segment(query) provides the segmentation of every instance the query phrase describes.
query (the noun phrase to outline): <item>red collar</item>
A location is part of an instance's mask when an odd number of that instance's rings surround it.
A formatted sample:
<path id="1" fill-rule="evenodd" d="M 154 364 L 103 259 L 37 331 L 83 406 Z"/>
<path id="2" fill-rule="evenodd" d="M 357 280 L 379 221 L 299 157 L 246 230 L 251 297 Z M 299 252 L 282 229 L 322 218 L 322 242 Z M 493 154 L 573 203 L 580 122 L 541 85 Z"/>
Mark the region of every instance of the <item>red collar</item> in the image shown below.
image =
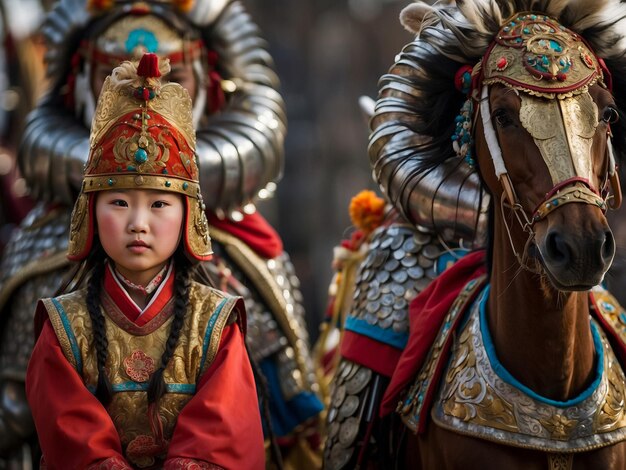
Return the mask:
<path id="1" fill-rule="evenodd" d="M 113 273 L 110 264 L 105 268 L 104 288 L 111 298 L 117 305 L 127 318 L 139 326 L 143 326 L 156 316 L 165 306 L 174 294 L 174 267 L 169 271 L 146 308 L 142 311 L 131 298 L 120 282 Z"/>

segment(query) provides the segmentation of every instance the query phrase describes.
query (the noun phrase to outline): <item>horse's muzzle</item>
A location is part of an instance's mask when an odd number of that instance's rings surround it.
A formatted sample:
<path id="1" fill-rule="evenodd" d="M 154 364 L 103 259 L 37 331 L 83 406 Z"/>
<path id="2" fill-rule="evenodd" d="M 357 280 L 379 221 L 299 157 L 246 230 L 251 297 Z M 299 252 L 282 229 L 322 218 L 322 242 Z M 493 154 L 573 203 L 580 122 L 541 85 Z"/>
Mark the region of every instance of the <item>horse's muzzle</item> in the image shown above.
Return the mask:
<path id="1" fill-rule="evenodd" d="M 549 229 L 542 240 L 537 240 L 539 250 L 542 263 L 549 278 L 557 289 L 566 291 L 587 290 L 602 282 L 604 275 L 611 265 L 615 252 L 615 241 L 612 233 L 608 226 L 598 227 L 594 230 L 583 230 L 579 232 L 554 228 Z"/>

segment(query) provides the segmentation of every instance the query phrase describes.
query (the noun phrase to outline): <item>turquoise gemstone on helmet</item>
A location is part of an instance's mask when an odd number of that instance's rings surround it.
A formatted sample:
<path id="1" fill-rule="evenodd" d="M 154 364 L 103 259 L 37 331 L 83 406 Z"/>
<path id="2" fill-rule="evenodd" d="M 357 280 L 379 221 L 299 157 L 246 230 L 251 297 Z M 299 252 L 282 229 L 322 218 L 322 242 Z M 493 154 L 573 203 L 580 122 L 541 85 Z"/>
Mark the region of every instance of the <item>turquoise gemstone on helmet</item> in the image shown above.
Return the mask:
<path id="1" fill-rule="evenodd" d="M 146 52 L 157 53 L 159 46 L 159 42 L 154 32 L 144 28 L 138 28 L 131 31 L 128 35 L 124 45 L 126 50 L 129 55 L 139 47 L 144 47 Z"/>
<path id="2" fill-rule="evenodd" d="M 108 184 L 109 186 L 113 186 L 114 182 L 114 179 L 113 178 L 109 178 L 108 180 Z"/>
<path id="3" fill-rule="evenodd" d="M 148 160 L 148 156 L 146 151 L 144 149 L 140 148 L 138 149 L 137 149 L 134 155 L 135 161 L 140 164 L 144 163 Z"/>
<path id="4" fill-rule="evenodd" d="M 534 20 L 538 19 L 537 18 L 537 16 L 535 15 L 531 15 L 531 19 Z"/>
<path id="5" fill-rule="evenodd" d="M 611 312 L 615 311 L 615 307 L 611 304 L 605 301 L 602 301 L 602 306 L 606 311 Z"/>
<path id="6" fill-rule="evenodd" d="M 530 34 L 530 29 L 528 28 L 524 28 L 523 30 L 524 34 Z"/>
<path id="7" fill-rule="evenodd" d="M 554 207 L 558 206 L 559 202 L 558 200 L 553 200 L 552 202 L 553 206 L 556 206 Z"/>
<path id="8" fill-rule="evenodd" d="M 555 51 L 557 52 L 561 52 L 563 51 L 563 47 L 559 42 L 552 40 L 550 40 L 550 48 Z M 552 30 L 550 31 L 553 33 L 556 31 Z"/>
<path id="9" fill-rule="evenodd" d="M 136 171 L 136 167 L 132 165 L 128 165 L 127 168 L 128 171 Z"/>
<path id="10" fill-rule="evenodd" d="M 183 188 L 183 190 L 187 190 L 189 185 L 188 184 L 187 182 L 184 182 L 182 186 Z"/>
<path id="11" fill-rule="evenodd" d="M 149 99 L 153 99 L 155 97 L 155 93 L 154 90 L 150 90 L 149 93 Z"/>
<path id="12" fill-rule="evenodd" d="M 169 188 L 171 186 L 171 182 L 170 181 L 166 181 L 165 184 L 165 186 Z"/>
<path id="13" fill-rule="evenodd" d="M 168 174 L 168 171 L 165 167 L 162 171 L 162 174 Z"/>

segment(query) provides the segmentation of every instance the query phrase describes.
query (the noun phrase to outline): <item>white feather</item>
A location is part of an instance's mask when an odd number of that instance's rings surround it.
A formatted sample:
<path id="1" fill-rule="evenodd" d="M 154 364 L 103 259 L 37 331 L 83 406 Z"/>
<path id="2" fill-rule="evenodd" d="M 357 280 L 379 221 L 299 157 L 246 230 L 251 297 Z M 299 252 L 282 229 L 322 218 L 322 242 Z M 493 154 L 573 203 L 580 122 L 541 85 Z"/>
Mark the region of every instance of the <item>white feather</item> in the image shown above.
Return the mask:
<path id="1" fill-rule="evenodd" d="M 414 34 L 418 35 L 420 31 L 424 17 L 429 13 L 433 11 L 433 7 L 429 4 L 421 3 L 413 3 L 404 8 L 400 13 L 400 21 L 406 30 Z"/>
<path id="2" fill-rule="evenodd" d="M 144 84 L 144 78 L 137 75 L 137 69 L 138 63 L 131 61 L 124 61 L 112 71 L 111 78 L 111 84 L 114 89 L 123 88 L 127 86 L 137 87 Z M 168 59 L 159 59 L 159 69 L 161 76 L 168 74 L 172 70 Z M 151 78 L 153 77 L 147 79 L 147 85 L 151 87 L 158 86 L 160 85 L 160 78 Z"/>
<path id="3" fill-rule="evenodd" d="M 469 23 L 475 28 L 477 32 L 484 34 L 494 34 L 498 31 L 491 31 L 485 22 L 485 18 L 489 18 L 496 22 L 498 26 L 501 26 L 504 20 L 502 16 L 502 12 L 498 4 L 492 0 L 465 0 L 462 2 L 457 3 L 457 5 L 462 14 L 466 17 Z"/>

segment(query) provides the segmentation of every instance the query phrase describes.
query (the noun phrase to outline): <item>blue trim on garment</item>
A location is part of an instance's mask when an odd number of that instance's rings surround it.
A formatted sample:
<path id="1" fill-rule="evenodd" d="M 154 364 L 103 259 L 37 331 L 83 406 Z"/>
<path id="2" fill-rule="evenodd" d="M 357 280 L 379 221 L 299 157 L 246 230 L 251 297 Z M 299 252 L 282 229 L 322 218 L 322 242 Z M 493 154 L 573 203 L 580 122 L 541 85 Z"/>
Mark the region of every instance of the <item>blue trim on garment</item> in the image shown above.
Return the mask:
<path id="1" fill-rule="evenodd" d="M 267 386 L 269 395 L 268 399 L 270 411 L 270 416 L 273 430 L 276 436 L 281 437 L 287 436 L 292 433 L 296 427 L 319 414 L 323 409 L 323 405 L 316 395 L 311 392 L 302 392 L 286 401 L 282 391 L 278 370 L 278 366 L 275 359 L 271 357 L 260 362 L 259 365 L 261 371 L 267 382 Z M 263 422 L 264 434 L 267 436 L 265 419 L 263 417 Z"/>
<path id="2" fill-rule="evenodd" d="M 204 338 L 202 358 L 201 359 L 199 371 L 203 371 L 207 353 L 210 342 L 211 336 L 216 322 L 222 309 L 228 300 L 230 300 L 230 297 L 225 297 L 220 303 L 217 307 L 215 311 L 211 316 L 207 325 Z"/>
<path id="3" fill-rule="evenodd" d="M 130 381 L 121 383 L 113 384 L 112 387 L 113 392 L 148 391 L 148 382 L 140 383 Z M 166 383 L 166 392 L 169 393 L 195 394 L 196 388 L 195 384 Z"/>
<path id="4" fill-rule="evenodd" d="M 400 333 L 396 332 L 391 329 L 384 329 L 377 326 L 369 324 L 365 320 L 350 316 L 347 317 L 345 324 L 345 330 L 354 332 L 394 347 L 403 351 L 408 341 L 408 332 Z"/>
<path id="5" fill-rule="evenodd" d="M 459 248 L 455 249 L 452 249 L 445 251 L 439 255 L 435 262 L 435 273 L 438 275 L 442 274 L 444 271 L 453 265 L 459 260 L 470 252 L 470 250 Z"/>
<path id="6" fill-rule="evenodd" d="M 82 376 L 83 370 L 82 358 L 80 352 L 77 341 L 66 313 L 62 305 L 56 298 L 51 298 L 52 302 L 56 309 L 58 313 L 69 341 L 75 359 L 77 372 Z"/>
<path id="7" fill-rule="evenodd" d="M 537 401 L 553 406 L 563 408 L 575 406 L 579 404 L 590 397 L 600 384 L 604 371 L 604 351 L 599 333 L 596 325 L 592 321 L 591 326 L 592 335 L 595 349 L 596 363 L 595 377 L 593 382 L 578 396 L 566 401 L 559 401 L 550 399 L 542 396 L 533 391 L 513 377 L 499 361 L 496 354 L 495 348 L 489 330 L 486 317 L 486 307 L 489 291 L 489 285 L 487 285 L 481 295 L 480 304 L 480 327 L 484 345 L 488 359 L 494 371 L 502 380 L 526 394 Z"/>
<path id="8" fill-rule="evenodd" d="M 131 381 L 113 384 L 112 385 L 112 392 L 147 392 L 148 388 L 148 382 L 140 383 Z M 166 383 L 166 393 L 171 393 L 188 394 L 193 395 L 196 391 L 196 384 Z M 89 391 L 94 395 L 96 389 L 94 386 L 88 386 Z"/>

